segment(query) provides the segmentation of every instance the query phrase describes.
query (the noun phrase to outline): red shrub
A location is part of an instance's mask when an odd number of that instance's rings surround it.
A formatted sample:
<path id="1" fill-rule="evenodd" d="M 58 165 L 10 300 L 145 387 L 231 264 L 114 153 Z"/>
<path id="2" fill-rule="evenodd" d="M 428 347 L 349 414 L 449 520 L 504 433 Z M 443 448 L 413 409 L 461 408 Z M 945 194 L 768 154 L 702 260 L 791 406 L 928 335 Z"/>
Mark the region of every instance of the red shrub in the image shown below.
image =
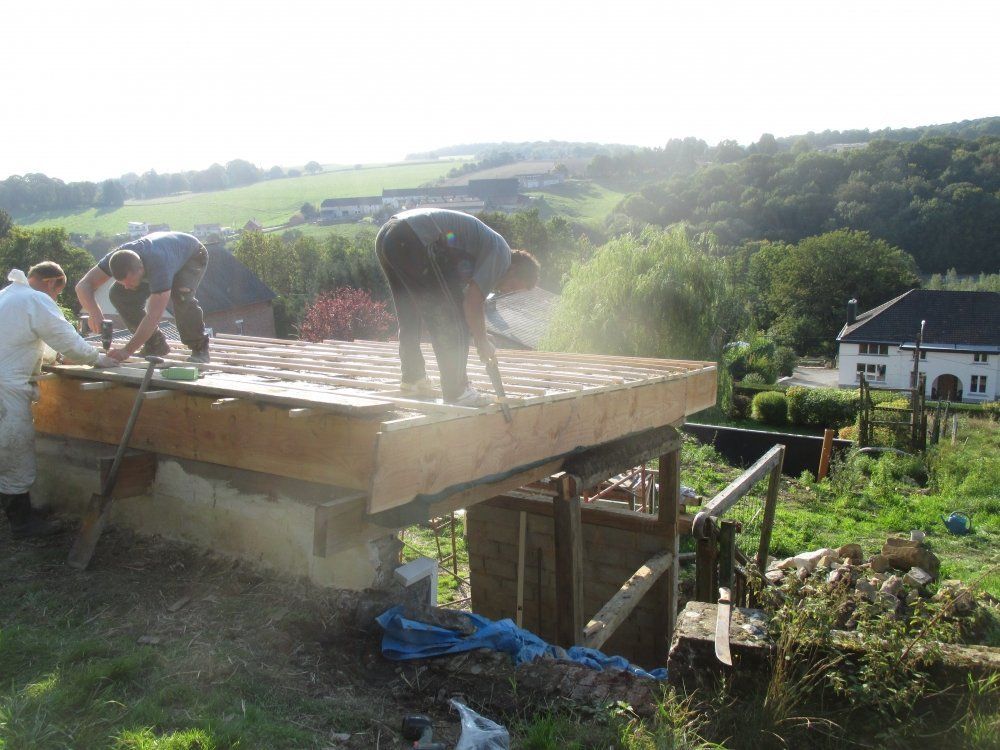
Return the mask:
<path id="1" fill-rule="evenodd" d="M 395 329 L 395 320 L 384 302 L 373 300 L 368 291 L 343 286 L 335 291 L 319 295 L 305 312 L 300 329 L 301 339 L 318 342 L 324 339 L 352 340 L 356 338 L 367 339 L 383 339 Z"/>

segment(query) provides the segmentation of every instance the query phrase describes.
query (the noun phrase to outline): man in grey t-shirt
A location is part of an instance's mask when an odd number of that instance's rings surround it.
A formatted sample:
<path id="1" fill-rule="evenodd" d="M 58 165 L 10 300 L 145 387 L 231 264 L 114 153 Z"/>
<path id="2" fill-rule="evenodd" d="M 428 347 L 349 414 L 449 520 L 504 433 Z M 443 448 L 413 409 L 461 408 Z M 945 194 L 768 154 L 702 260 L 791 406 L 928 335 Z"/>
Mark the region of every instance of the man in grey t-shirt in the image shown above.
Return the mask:
<path id="1" fill-rule="evenodd" d="M 483 406 L 488 400 L 469 386 L 466 371 L 470 334 L 482 361 L 488 361 L 496 353 L 486 333 L 485 318 L 485 298 L 494 290 L 503 293 L 532 288 L 538 283 L 539 267 L 533 256 L 522 250 L 511 250 L 502 236 L 471 215 L 446 209 L 429 208 L 404 211 L 392 217 L 380 230 L 376 240 L 376 253 L 393 295 L 399 326 L 399 346 L 403 393 L 431 395 L 434 389 L 427 378 L 420 343 L 422 328 L 426 325 L 439 367 L 442 394 L 446 402 L 472 406 Z"/>
<path id="2" fill-rule="evenodd" d="M 197 289 L 204 276 L 208 261 L 208 251 L 196 237 L 182 232 L 155 232 L 122 245 L 104 257 L 76 285 L 77 298 L 89 316 L 89 326 L 94 333 L 99 333 L 103 314 L 95 297 L 96 290 L 114 277 L 115 281 L 108 295 L 133 335 L 123 347 L 112 349 L 108 355 L 122 362 L 137 351 L 144 355 L 165 356 L 171 350 L 158 325 L 168 303 L 172 303 L 175 320 L 182 341 L 192 352 L 189 362 L 209 363 L 209 341 L 204 329 L 204 315 L 196 297 Z"/>

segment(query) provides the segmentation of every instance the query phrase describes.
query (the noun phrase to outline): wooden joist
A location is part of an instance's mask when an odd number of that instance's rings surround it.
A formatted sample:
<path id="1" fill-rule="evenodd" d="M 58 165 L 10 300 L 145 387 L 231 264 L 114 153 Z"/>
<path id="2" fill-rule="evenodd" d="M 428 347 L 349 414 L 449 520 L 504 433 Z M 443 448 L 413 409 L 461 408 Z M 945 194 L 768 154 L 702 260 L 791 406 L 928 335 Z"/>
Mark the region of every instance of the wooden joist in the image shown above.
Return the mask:
<path id="1" fill-rule="evenodd" d="M 651 558 L 634 573 L 623 585 L 620 589 L 591 619 L 583 629 L 583 646 L 599 650 L 631 613 L 642 598 L 652 587 L 655 582 L 673 565 L 674 557 L 670 552 L 661 552 Z"/>

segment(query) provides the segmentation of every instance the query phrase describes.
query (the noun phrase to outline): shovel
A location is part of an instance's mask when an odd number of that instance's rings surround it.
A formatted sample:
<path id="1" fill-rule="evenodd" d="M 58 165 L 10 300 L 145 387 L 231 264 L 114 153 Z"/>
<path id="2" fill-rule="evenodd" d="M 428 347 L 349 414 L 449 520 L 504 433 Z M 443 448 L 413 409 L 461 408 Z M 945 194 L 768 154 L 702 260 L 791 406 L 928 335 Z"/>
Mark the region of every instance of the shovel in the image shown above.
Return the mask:
<path id="1" fill-rule="evenodd" d="M 164 363 L 160 357 L 149 356 L 145 358 L 148 363 L 120 443 L 117 450 L 110 470 L 101 491 L 92 495 L 82 520 L 79 532 L 68 557 L 68 566 L 80 570 L 85 570 L 89 564 L 107 521 L 107 512 L 125 451 L 129 442 L 156 365 Z"/>

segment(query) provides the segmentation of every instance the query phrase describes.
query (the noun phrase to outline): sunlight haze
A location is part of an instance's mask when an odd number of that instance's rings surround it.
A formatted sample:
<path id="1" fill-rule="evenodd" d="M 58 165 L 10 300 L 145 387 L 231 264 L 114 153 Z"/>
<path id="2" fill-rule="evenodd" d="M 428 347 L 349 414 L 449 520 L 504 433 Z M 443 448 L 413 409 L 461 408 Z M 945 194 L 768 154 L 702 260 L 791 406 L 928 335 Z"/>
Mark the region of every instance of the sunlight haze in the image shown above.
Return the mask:
<path id="1" fill-rule="evenodd" d="M 908 127 L 998 115 L 994 34 L 1000 17 L 996 2 L 846 2 L 819 5 L 796 2 L 650 2 L 580 3 L 513 0 L 502 4 L 445 1 L 360 3 L 288 1 L 282 3 L 159 0 L 68 2 L 40 1 L 7 4 L 0 64 L 5 72 L 3 139 L 0 176 L 38 172 L 66 180 L 98 180 L 131 172 L 176 172 L 244 158 L 260 167 L 398 160 L 411 153 L 475 142 L 555 140 L 662 146 L 669 138 L 695 136 L 713 144 L 725 138 L 749 144 L 766 131 L 781 136 L 830 129 Z"/>

